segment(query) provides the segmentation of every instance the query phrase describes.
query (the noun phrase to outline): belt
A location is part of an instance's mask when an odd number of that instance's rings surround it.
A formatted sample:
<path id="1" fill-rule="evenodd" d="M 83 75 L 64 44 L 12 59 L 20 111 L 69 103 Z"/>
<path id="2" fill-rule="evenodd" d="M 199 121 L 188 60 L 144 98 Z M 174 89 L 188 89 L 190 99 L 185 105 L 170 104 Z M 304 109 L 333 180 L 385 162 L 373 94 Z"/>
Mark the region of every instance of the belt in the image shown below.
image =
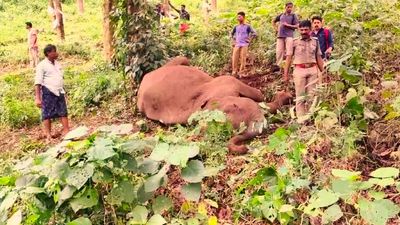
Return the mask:
<path id="1" fill-rule="evenodd" d="M 306 64 L 296 64 L 295 66 L 299 68 L 311 68 L 317 65 L 316 63 L 308 63 Z"/>

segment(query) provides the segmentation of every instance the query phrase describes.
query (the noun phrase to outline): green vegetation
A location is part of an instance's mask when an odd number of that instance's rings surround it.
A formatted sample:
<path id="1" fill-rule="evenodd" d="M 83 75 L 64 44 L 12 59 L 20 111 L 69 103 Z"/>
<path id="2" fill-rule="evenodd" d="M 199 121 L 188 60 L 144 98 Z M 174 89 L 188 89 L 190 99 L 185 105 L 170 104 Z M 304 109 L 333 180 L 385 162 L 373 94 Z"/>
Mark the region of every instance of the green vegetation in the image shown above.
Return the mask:
<path id="1" fill-rule="evenodd" d="M 329 84 L 317 88 L 318 99 L 313 106 L 306 125 L 296 122 L 292 105 L 275 115 L 266 114 L 266 133 L 249 144 L 250 152 L 243 156 L 231 156 L 226 148 L 229 137 L 238 133 L 220 111 L 204 111 L 193 114 L 187 126 L 160 127 L 138 116 L 126 118 L 135 122 L 140 131 L 134 132 L 131 124 L 105 126 L 99 123 L 92 133 L 85 127 L 80 127 L 68 135 L 61 143 L 51 147 L 28 136 L 0 155 L 0 224 L 81 224 L 168 224 L 185 225 L 208 224 L 366 224 L 379 225 L 399 223 L 400 203 L 399 151 L 400 117 L 399 64 L 398 53 L 400 49 L 400 2 L 386 0 L 367 1 L 347 0 L 337 1 L 295 0 L 296 11 L 303 19 L 320 13 L 335 36 L 335 48 L 332 60 L 328 64 Z M 252 1 L 218 0 L 219 13 L 211 13 L 208 23 L 204 22 L 200 1 L 172 0 L 175 6 L 185 3 L 192 16 L 189 32 L 184 35 L 179 34 L 179 20 L 163 19 L 161 27 L 122 13 L 114 15 L 119 29 L 117 59 L 124 72 L 111 67 L 101 59 L 101 3 L 93 0 L 85 1 L 86 11 L 83 16 L 77 15 L 75 1 L 64 1 L 63 7 L 66 18 L 66 42 L 59 42 L 50 27 L 46 3 L 8 0 L 0 1 L 0 37 L 0 127 L 17 132 L 19 128 L 35 127 L 40 121 L 40 113 L 33 101 L 33 71 L 22 68 L 27 64 L 24 23 L 29 12 L 34 26 L 40 29 L 40 46 L 53 41 L 59 48 L 64 68 L 70 115 L 73 120 L 85 118 L 93 119 L 102 112 L 117 117 L 134 111 L 134 87 L 129 76 L 139 82 L 145 72 L 162 65 L 166 57 L 181 55 L 190 57 L 193 64 L 214 75 L 227 72 L 224 67 L 229 63 L 231 52 L 229 34 L 234 24 L 237 11 L 246 11 L 249 23 L 258 31 L 258 37 L 251 47 L 252 67 L 262 83 L 274 79 L 264 91 L 267 96 L 281 88 L 278 74 L 270 74 L 269 67 L 274 59 L 274 32 L 270 24 L 273 17 L 283 11 L 283 1 Z M 127 32 L 134 32 L 144 44 L 126 39 Z M 137 12 L 150 19 L 151 4 Z M 139 23 L 133 31 L 123 30 L 131 21 Z M 1 139 L 10 138 L 6 133 Z"/>

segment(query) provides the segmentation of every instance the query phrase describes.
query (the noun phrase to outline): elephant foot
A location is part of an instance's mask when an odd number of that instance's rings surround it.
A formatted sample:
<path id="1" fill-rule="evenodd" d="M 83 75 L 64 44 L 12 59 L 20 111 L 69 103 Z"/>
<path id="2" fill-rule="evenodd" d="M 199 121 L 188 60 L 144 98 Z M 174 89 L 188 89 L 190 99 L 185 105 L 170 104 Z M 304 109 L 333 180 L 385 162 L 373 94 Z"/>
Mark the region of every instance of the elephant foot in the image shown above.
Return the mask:
<path id="1" fill-rule="evenodd" d="M 258 134 L 254 132 L 246 132 L 246 133 L 238 135 L 235 136 L 230 139 L 228 143 L 228 151 L 229 149 L 230 153 L 237 154 L 244 154 L 248 152 L 249 150 L 244 144 L 245 141 L 255 138 Z"/>

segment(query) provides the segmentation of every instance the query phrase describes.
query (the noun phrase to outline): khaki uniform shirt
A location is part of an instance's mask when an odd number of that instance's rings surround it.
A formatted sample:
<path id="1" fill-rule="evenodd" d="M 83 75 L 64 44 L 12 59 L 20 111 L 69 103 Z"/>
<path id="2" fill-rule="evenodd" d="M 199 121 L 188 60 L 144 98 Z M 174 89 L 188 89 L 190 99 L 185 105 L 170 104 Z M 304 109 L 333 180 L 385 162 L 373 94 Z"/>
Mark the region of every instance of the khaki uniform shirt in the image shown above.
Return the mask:
<path id="1" fill-rule="evenodd" d="M 311 37 L 310 39 L 306 40 L 299 38 L 294 39 L 293 44 L 293 48 L 288 49 L 287 51 L 287 55 L 293 55 L 293 63 L 294 65 L 299 64 L 304 64 L 317 63 L 316 57 L 319 55 L 323 56 L 322 55 L 319 44 L 317 38 Z"/>

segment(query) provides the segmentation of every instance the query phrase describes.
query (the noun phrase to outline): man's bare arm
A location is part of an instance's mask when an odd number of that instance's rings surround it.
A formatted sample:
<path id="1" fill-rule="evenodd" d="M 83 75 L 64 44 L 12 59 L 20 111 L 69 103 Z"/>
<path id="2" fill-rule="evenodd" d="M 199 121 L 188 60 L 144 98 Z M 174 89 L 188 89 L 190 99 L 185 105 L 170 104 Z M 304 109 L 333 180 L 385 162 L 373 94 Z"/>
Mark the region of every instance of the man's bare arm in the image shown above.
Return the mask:
<path id="1" fill-rule="evenodd" d="M 42 106 L 41 91 L 41 85 L 37 84 L 36 86 L 35 84 L 35 103 L 37 107 L 41 108 Z"/>
<path id="2" fill-rule="evenodd" d="M 321 72 L 324 70 L 324 63 L 321 55 L 318 54 L 316 60 L 317 58 L 317 63 L 318 67 Z"/>

